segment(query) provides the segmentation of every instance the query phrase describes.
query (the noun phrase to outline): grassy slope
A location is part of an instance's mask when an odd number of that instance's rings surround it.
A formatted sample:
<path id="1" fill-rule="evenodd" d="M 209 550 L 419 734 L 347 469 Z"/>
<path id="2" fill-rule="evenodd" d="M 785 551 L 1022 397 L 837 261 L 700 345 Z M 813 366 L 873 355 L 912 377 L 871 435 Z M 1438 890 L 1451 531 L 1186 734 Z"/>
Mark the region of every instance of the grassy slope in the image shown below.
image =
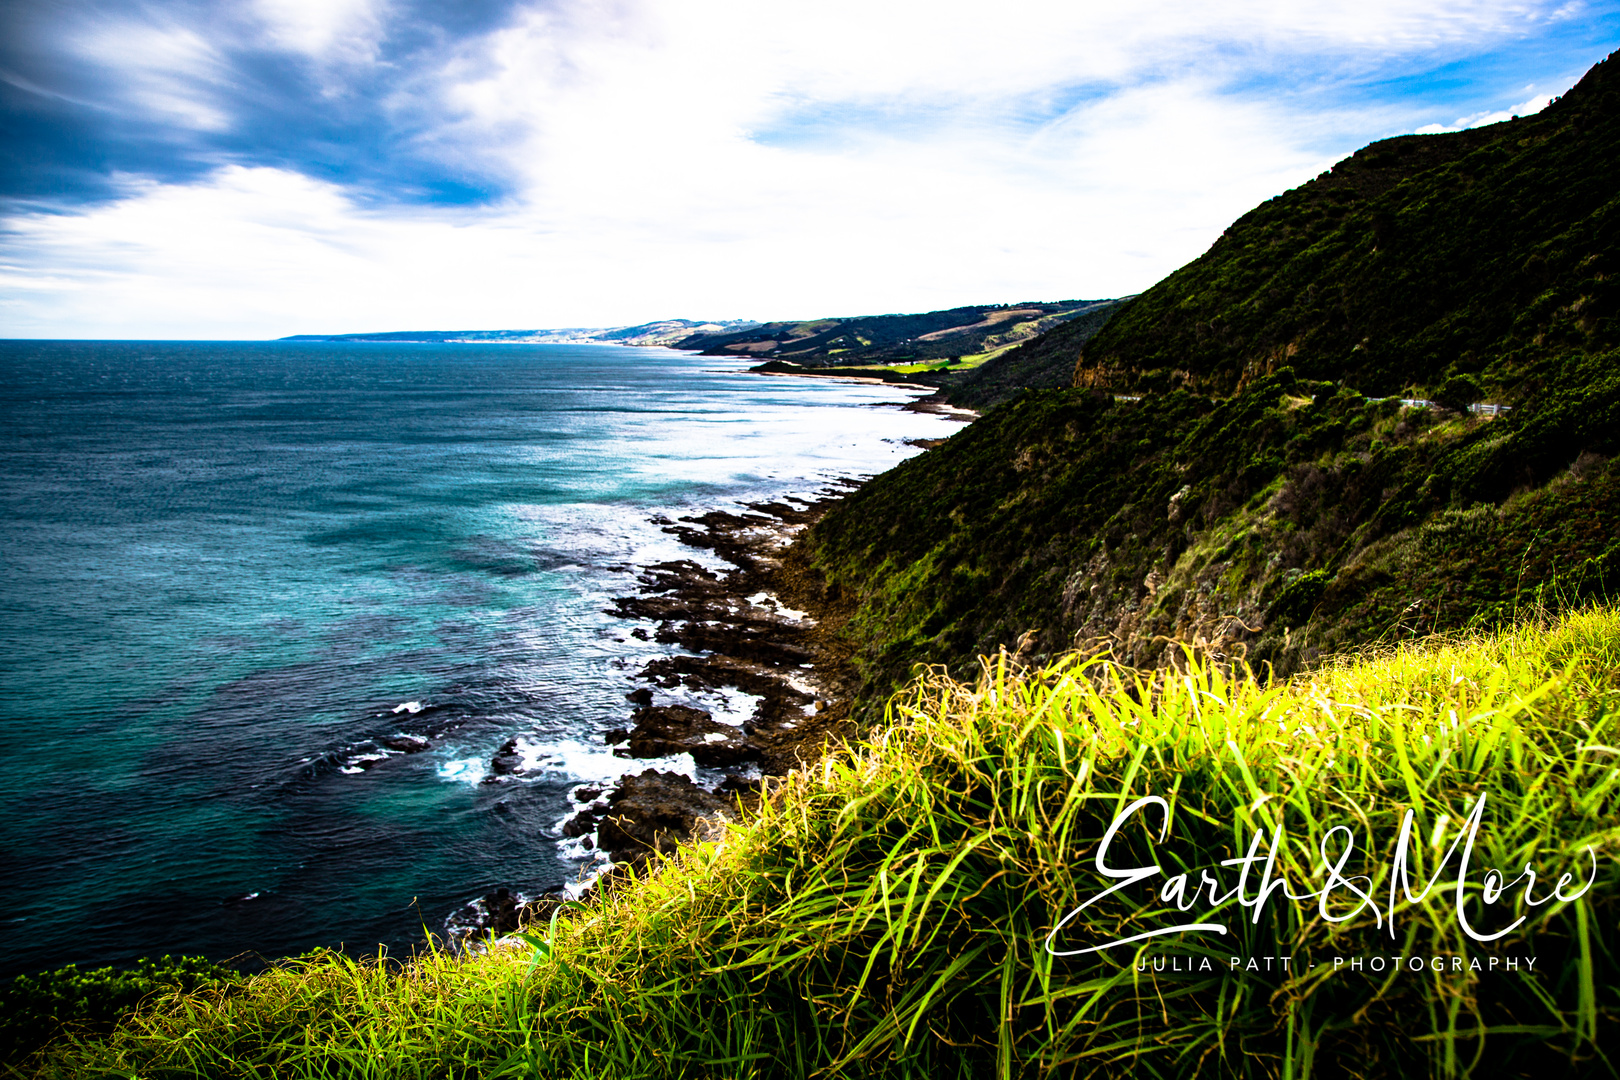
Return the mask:
<path id="1" fill-rule="evenodd" d="M 1040 322 L 1055 320 L 1065 327 L 1068 341 L 1084 342 L 1101 330 L 1123 302 L 1099 300 L 1077 315 L 1070 311 L 1044 320 L 1010 324 L 1012 329 L 980 339 L 978 346 L 989 350 L 940 362 L 843 364 L 808 368 L 784 361 L 769 361 L 758 369 L 777 374 L 849 374 L 879 377 L 891 382 L 906 382 L 939 388 L 938 399 L 950 404 L 982 411 L 1007 401 L 1030 389 L 1054 389 L 1068 386 L 1072 378 L 1072 361 L 1056 357 L 1049 352 L 1033 351 L 1024 343 Z M 955 347 L 967 346 L 961 341 Z"/>
<path id="2" fill-rule="evenodd" d="M 1528 597 L 1601 595 L 1619 586 L 1620 488 L 1609 459 L 1620 447 L 1620 295 L 1604 268 L 1619 255 L 1620 62 L 1608 60 L 1543 116 L 1456 135 L 1411 137 L 1369 147 L 1322 178 L 1250 213 L 1203 257 L 1130 303 L 1087 346 L 1079 381 L 1110 388 L 1027 395 L 859 491 L 808 534 L 799 557 L 824 579 L 825 594 L 853 615 L 845 630 L 877 700 L 919 661 L 971 665 L 974 657 L 1038 629 L 1036 652 L 1051 652 L 1091 637 L 1109 637 L 1132 663 L 1151 664 L 1169 636 L 1293 671 L 1327 652 L 1411 628 L 1442 629 L 1504 618 Z M 1469 363 L 1479 391 L 1517 406 L 1495 420 L 1366 401 L 1364 393 L 1457 380 Z M 1069 331 L 1062 326 L 1020 352 L 1063 356 Z M 1140 390 L 1140 402 L 1114 401 L 1116 390 Z M 1442 399 L 1473 399 L 1465 382 Z"/>
<path id="3" fill-rule="evenodd" d="M 324 956 L 271 970 L 225 992 L 181 994 L 151 1003 L 112 1040 L 57 1047 L 38 1076 L 377 1077 L 543 1076 L 547 1077 L 1091 1075 L 1173 1076 L 1612 1075 L 1598 1048 L 1611 1045 L 1620 1007 L 1616 966 L 1620 776 L 1612 748 L 1620 734 L 1620 616 L 1608 610 L 1579 616 L 1550 631 L 1529 629 L 1327 669 L 1272 690 L 1197 665 L 1153 676 L 1074 656 L 1023 675 L 1001 664 L 973 687 L 931 675 L 898 699 L 881 740 L 796 775 L 759 814 L 531 939 L 531 945 L 465 961 L 432 955 L 405 969 Z M 1484 869 L 1534 863 L 1544 888 L 1557 873 L 1590 874 L 1584 848 L 1600 853 L 1598 882 L 1580 901 L 1518 909 L 1529 921 L 1487 946 L 1464 938 L 1453 913 L 1455 856 L 1430 895 L 1398 905 L 1393 938 L 1340 889 L 1321 919 L 1315 901 L 1274 897 L 1258 922 L 1231 901 L 1194 917 L 1230 925 L 1231 935 L 1182 935 L 1081 958 L 1051 958 L 1040 945 L 1056 920 L 1107 884 L 1090 864 L 1102 832 L 1125 801 L 1155 793 L 1173 807 L 1169 836 L 1156 846 L 1138 826 L 1120 832 L 1110 864 L 1198 871 L 1245 853 L 1255 830 L 1284 830 L 1276 870 L 1300 893 L 1324 883 L 1319 846 L 1334 826 L 1350 826 L 1361 840 L 1345 872 L 1369 874 L 1372 895 L 1388 895 L 1390 851 L 1405 809 L 1416 811 L 1417 872 L 1433 873 L 1481 789 L 1490 795 L 1466 885 L 1470 920 L 1493 931 L 1511 916 L 1479 904 Z M 1164 924 L 1153 881 L 1106 897 L 1063 948 Z M 1332 956 L 1442 957 L 1446 973 L 1336 973 Z M 1212 974 L 1136 973 L 1137 958 L 1211 958 Z M 1291 969 L 1229 976 L 1231 956 L 1291 955 Z M 1536 955 L 1536 975 L 1490 973 L 1490 957 Z M 1481 975 L 1452 971 L 1452 957 L 1486 965 Z"/>

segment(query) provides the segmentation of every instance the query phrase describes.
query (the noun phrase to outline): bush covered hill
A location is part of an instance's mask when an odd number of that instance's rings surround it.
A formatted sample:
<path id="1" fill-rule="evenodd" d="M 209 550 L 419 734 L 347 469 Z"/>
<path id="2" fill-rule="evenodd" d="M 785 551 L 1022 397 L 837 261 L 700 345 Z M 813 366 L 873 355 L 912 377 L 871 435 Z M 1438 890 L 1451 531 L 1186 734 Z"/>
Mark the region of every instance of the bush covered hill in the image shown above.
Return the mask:
<path id="1" fill-rule="evenodd" d="M 930 673 L 896 699 L 881 738 L 795 773 L 755 812 L 579 908 L 482 957 L 427 953 L 406 964 L 315 954 L 229 985 L 179 988 L 151 999 L 112 1036 L 60 1041 L 22 1071 L 41 1078 L 645 1078 L 1250 1077 L 1610 1077 L 1620 1008 L 1617 929 L 1620 772 L 1615 763 L 1620 616 L 1597 610 L 1550 625 L 1401 650 L 1270 688 L 1192 658 L 1181 672 L 1135 673 L 1102 658 L 1070 655 L 1043 669 L 1020 670 L 1003 657 L 971 685 Z M 1245 855 L 1269 862 L 1219 899 L 1195 892 L 1182 914 L 1157 897 L 1176 875 L 1215 874 L 1230 889 Z M 1110 889 L 1092 863 L 1118 812 L 1147 793 L 1161 798 L 1113 837 L 1109 864 L 1163 871 Z M 1325 854 L 1347 832 L 1355 849 L 1338 865 L 1365 888 L 1371 907 L 1327 874 Z M 1416 837 L 1406 895 L 1390 852 L 1410 812 Z M 1527 905 L 1522 880 L 1493 892 L 1488 870 L 1529 864 L 1538 877 Z M 1192 919 L 1225 929 L 1121 941 Z M 1486 943 L 1462 929 L 1459 904 L 1477 932 L 1505 935 Z"/>
<path id="2" fill-rule="evenodd" d="M 1371 394 L 1434 397 L 1451 378 L 1473 382 L 1483 399 L 1519 403 L 1556 386 L 1570 352 L 1600 352 L 1620 344 L 1620 61 L 1613 56 L 1590 71 L 1575 89 L 1537 115 L 1464 132 L 1399 137 L 1372 144 L 1301 187 L 1271 199 L 1234 223 L 1209 251 L 1138 298 L 1083 350 L 1060 330 L 1043 337 L 1038 347 L 1079 360 L 1075 385 L 1131 393 L 1172 388 L 1226 394 L 1286 365 L 1303 377 L 1340 382 Z"/>
<path id="3" fill-rule="evenodd" d="M 919 661 L 966 665 L 1029 632 L 1036 655 L 1105 637 L 1133 664 L 1154 664 L 1171 638 L 1292 672 L 1329 652 L 1403 632 L 1502 622 L 1524 607 L 1614 593 L 1620 578 L 1620 331 L 1614 275 L 1620 265 L 1620 60 L 1610 57 L 1542 115 L 1468 132 L 1392 139 L 1361 151 L 1322 177 L 1247 214 L 1201 258 L 1123 307 L 1077 358 L 1076 390 L 1028 393 L 848 497 L 801 541 L 794 555 L 807 578 L 846 618 L 843 631 L 877 701 Z M 1018 351 L 1061 358 L 1073 340 L 1062 326 Z M 1482 398 L 1513 405 L 1502 415 L 1467 410 Z M 1436 404 L 1414 408 L 1388 395 L 1421 391 Z"/>

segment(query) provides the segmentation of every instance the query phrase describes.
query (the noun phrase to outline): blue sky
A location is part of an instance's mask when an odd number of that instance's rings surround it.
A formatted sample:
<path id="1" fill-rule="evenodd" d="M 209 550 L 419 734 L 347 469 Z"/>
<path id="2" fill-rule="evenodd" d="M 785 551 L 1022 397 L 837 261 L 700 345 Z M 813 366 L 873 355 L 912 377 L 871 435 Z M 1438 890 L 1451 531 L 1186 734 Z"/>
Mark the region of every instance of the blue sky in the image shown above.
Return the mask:
<path id="1" fill-rule="evenodd" d="M 1620 1 L 1322 0 L 1306 4 L 1156 0 L 1136 5 L 1014 0 L 991 6 L 946 0 L 594 0 L 17 0 L 0 10 L 0 336 L 250 338 L 304 332 L 618 325 L 668 317 L 762 319 L 931 309 L 965 303 L 1110 296 L 1138 291 L 1200 253 L 1241 212 L 1378 137 L 1480 124 L 1539 108 L 1620 43 Z"/>

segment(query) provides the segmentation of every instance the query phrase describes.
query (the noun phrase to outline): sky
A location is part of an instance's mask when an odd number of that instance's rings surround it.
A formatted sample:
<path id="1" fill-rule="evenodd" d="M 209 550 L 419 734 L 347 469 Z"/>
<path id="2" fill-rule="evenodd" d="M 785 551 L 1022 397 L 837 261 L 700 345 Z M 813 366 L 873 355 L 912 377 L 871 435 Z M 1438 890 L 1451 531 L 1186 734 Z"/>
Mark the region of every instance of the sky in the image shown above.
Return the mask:
<path id="1" fill-rule="evenodd" d="M 0 337 L 258 339 L 301 333 L 618 326 L 669 318 L 766 320 L 933 310 L 965 304 L 1113 297 L 1139 292 L 1203 252 L 1239 215 L 1377 138 L 1479 125 L 1537 111 L 1620 44 L 1620 0 L 1147 0 L 1131 5 L 1087 0 L 376 0 L 8 0 L 0 19 Z"/>

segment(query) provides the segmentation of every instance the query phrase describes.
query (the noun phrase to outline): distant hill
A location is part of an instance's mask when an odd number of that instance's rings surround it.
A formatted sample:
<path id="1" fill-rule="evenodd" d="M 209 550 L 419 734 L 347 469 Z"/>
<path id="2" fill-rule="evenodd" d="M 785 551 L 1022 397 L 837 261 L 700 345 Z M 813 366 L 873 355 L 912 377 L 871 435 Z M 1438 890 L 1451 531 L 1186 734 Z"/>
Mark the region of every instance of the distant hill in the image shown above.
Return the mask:
<path id="1" fill-rule="evenodd" d="M 1202 257 L 1126 304 L 1087 342 L 1084 323 L 1061 325 L 1016 351 L 1025 363 L 1072 370 L 1075 389 L 1028 392 L 855 492 L 805 535 L 789 558 L 845 617 L 841 629 L 877 703 L 918 661 L 971 668 L 974 656 L 1027 639 L 1036 656 L 1090 642 L 1143 666 L 1166 662 L 1171 640 L 1287 673 L 1344 649 L 1400 635 L 1509 621 L 1526 613 L 1620 594 L 1620 58 L 1610 57 L 1541 114 L 1466 132 L 1385 139 L 1244 216 Z"/>
<path id="2" fill-rule="evenodd" d="M 1070 381 L 1073 361 L 1044 352 L 1029 353 L 1025 343 L 1056 326 L 1073 326 L 1068 340 L 1079 345 L 1100 329 L 1119 306 L 1117 299 L 971 306 L 913 315 L 898 314 L 781 322 L 663 320 L 629 327 L 483 331 L 400 331 L 329 335 L 295 335 L 280 340 L 423 343 L 595 343 L 668 347 L 702 354 L 764 360 L 754 370 L 791 374 L 830 374 L 852 369 L 891 381 L 943 388 L 941 399 L 980 410 L 1001 402 L 1026 389 L 1065 386 Z"/>
<path id="3" fill-rule="evenodd" d="M 530 343 L 611 343 L 641 346 L 669 346 L 696 335 L 709 335 L 742 331 L 759 324 L 743 320 L 708 322 L 676 319 L 619 327 L 484 331 L 404 331 L 325 335 L 295 335 L 280 339 L 286 341 L 416 342 L 422 343 L 481 342 Z"/>
<path id="4" fill-rule="evenodd" d="M 806 368 L 909 364 L 956 361 L 1015 345 L 1111 301 L 1069 301 L 967 306 L 925 313 L 825 318 L 792 322 L 771 322 L 721 333 L 696 332 L 674 346 L 711 355 L 732 355 L 784 361 Z"/>
<path id="5" fill-rule="evenodd" d="M 1044 349 L 1038 346 L 1058 331 L 1054 330 L 991 356 L 981 364 L 941 382 L 940 399 L 952 404 L 982 411 L 1007 401 L 1027 389 L 1054 389 L 1068 387 L 1073 379 L 1073 359 L 1060 350 Z M 1071 315 L 1058 326 L 1065 341 L 1078 348 L 1102 330 L 1129 298 L 1119 300 L 1094 302 L 1078 313 Z"/>

